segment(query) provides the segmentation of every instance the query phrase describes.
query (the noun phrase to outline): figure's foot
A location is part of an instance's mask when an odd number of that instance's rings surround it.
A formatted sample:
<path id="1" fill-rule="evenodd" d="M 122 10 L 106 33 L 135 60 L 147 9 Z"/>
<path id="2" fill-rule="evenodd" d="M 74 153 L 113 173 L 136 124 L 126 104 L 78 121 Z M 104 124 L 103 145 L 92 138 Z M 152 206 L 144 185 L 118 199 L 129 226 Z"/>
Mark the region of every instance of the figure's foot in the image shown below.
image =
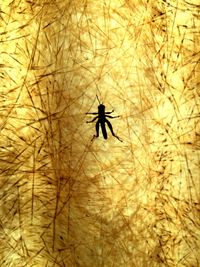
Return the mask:
<path id="1" fill-rule="evenodd" d="M 91 138 L 91 142 L 96 138 L 99 136 L 94 135 L 92 139 Z"/>
<path id="2" fill-rule="evenodd" d="M 123 142 L 123 140 L 117 136 L 115 134 L 114 137 L 115 137 L 121 142 Z"/>

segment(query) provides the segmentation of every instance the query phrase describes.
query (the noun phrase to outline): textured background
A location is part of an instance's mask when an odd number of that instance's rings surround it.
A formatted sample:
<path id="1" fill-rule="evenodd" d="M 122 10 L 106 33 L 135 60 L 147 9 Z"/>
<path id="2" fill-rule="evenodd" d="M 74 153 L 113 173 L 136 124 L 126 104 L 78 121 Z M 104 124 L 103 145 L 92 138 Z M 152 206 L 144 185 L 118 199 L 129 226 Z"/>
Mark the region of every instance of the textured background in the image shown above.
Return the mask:
<path id="1" fill-rule="evenodd" d="M 158 267 L 200 267 L 200 228 L 199 213 L 200 171 L 199 167 L 200 153 L 199 111 L 200 107 L 200 68 L 199 61 L 200 39 L 200 6 L 198 1 L 152 0 L 29 0 L 0 0 L 0 128 L 0 266 L 75 267 Z M 91 138 L 95 133 L 95 124 L 85 124 L 92 117 L 85 112 L 96 112 L 99 104 L 96 95 L 105 106 L 107 111 L 115 110 L 114 114 L 121 117 L 111 120 L 115 133 L 123 139 L 123 144 L 112 136 L 108 129 L 109 140 L 104 140 L 101 136 L 91 142 Z"/>

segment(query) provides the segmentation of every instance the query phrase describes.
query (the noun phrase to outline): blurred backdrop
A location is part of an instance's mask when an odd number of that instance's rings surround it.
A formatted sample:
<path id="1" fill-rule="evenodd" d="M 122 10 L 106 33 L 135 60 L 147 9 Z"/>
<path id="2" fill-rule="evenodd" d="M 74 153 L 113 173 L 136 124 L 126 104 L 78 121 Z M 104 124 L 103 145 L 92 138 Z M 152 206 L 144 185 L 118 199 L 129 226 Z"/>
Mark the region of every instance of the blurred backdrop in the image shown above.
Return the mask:
<path id="1" fill-rule="evenodd" d="M 200 7 L 198 1 L 149 0 L 29 0 L 0 0 L 0 128 L 0 266 L 75 267 L 165 267 L 200 267 L 199 234 L 199 195 L 200 187 L 199 172 L 200 144 L 199 121 L 200 97 L 199 60 L 200 39 L 199 31 L 200 27 L 199 18 Z M 124 141 L 114 138 L 107 126 L 108 140 L 103 139 L 101 131 L 99 138 L 91 140 L 96 132 L 95 123 L 86 124 L 95 117 L 86 113 L 97 112 L 99 103 L 103 103 L 108 111 L 115 110 L 111 115 L 120 117 L 114 119 L 108 118 L 116 135 Z"/>

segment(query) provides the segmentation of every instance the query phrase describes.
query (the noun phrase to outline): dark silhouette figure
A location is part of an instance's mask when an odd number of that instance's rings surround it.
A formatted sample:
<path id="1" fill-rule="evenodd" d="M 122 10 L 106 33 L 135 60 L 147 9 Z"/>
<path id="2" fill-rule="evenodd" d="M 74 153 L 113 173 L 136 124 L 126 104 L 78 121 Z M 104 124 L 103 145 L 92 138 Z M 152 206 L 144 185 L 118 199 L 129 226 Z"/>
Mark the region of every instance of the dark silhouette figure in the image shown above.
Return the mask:
<path id="1" fill-rule="evenodd" d="M 86 113 L 87 114 L 97 115 L 91 121 L 87 121 L 87 123 L 91 123 L 98 119 L 97 123 L 96 124 L 96 135 L 94 135 L 91 141 L 93 141 L 93 139 L 99 137 L 99 126 L 101 125 L 102 132 L 104 139 L 107 139 L 107 134 L 105 124 L 106 122 L 113 136 L 117 138 L 121 143 L 123 141 L 117 136 L 115 134 L 113 130 L 112 125 L 106 118 L 117 118 L 120 116 L 114 116 L 108 115 L 106 114 L 110 114 L 115 111 L 113 110 L 109 112 L 105 112 L 105 106 L 102 104 L 101 103 L 98 107 L 98 112 Z"/>

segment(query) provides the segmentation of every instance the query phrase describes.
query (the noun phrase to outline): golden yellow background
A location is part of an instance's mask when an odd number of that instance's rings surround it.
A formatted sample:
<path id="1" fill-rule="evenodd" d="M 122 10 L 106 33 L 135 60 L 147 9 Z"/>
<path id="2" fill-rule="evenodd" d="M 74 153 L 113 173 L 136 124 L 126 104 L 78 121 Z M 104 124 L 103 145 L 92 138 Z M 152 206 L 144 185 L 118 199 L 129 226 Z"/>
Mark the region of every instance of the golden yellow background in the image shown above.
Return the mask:
<path id="1" fill-rule="evenodd" d="M 0 0 L 0 124 L 1 128 L 0 137 L 0 266 L 75 267 L 196 267 L 200 266 L 199 176 L 200 146 L 199 118 L 200 74 L 199 58 L 200 40 L 199 1 L 151 0 L 29 0 Z M 110 120 L 116 134 L 122 139 L 122 143 L 111 135 L 108 128 L 108 139 L 104 141 L 102 134 L 91 142 L 91 138 L 95 133 L 95 124 L 86 124 L 92 117 L 86 112 L 96 112 L 99 104 L 97 97 L 106 107 L 106 111 L 114 110 L 113 115 L 121 117 Z"/>

